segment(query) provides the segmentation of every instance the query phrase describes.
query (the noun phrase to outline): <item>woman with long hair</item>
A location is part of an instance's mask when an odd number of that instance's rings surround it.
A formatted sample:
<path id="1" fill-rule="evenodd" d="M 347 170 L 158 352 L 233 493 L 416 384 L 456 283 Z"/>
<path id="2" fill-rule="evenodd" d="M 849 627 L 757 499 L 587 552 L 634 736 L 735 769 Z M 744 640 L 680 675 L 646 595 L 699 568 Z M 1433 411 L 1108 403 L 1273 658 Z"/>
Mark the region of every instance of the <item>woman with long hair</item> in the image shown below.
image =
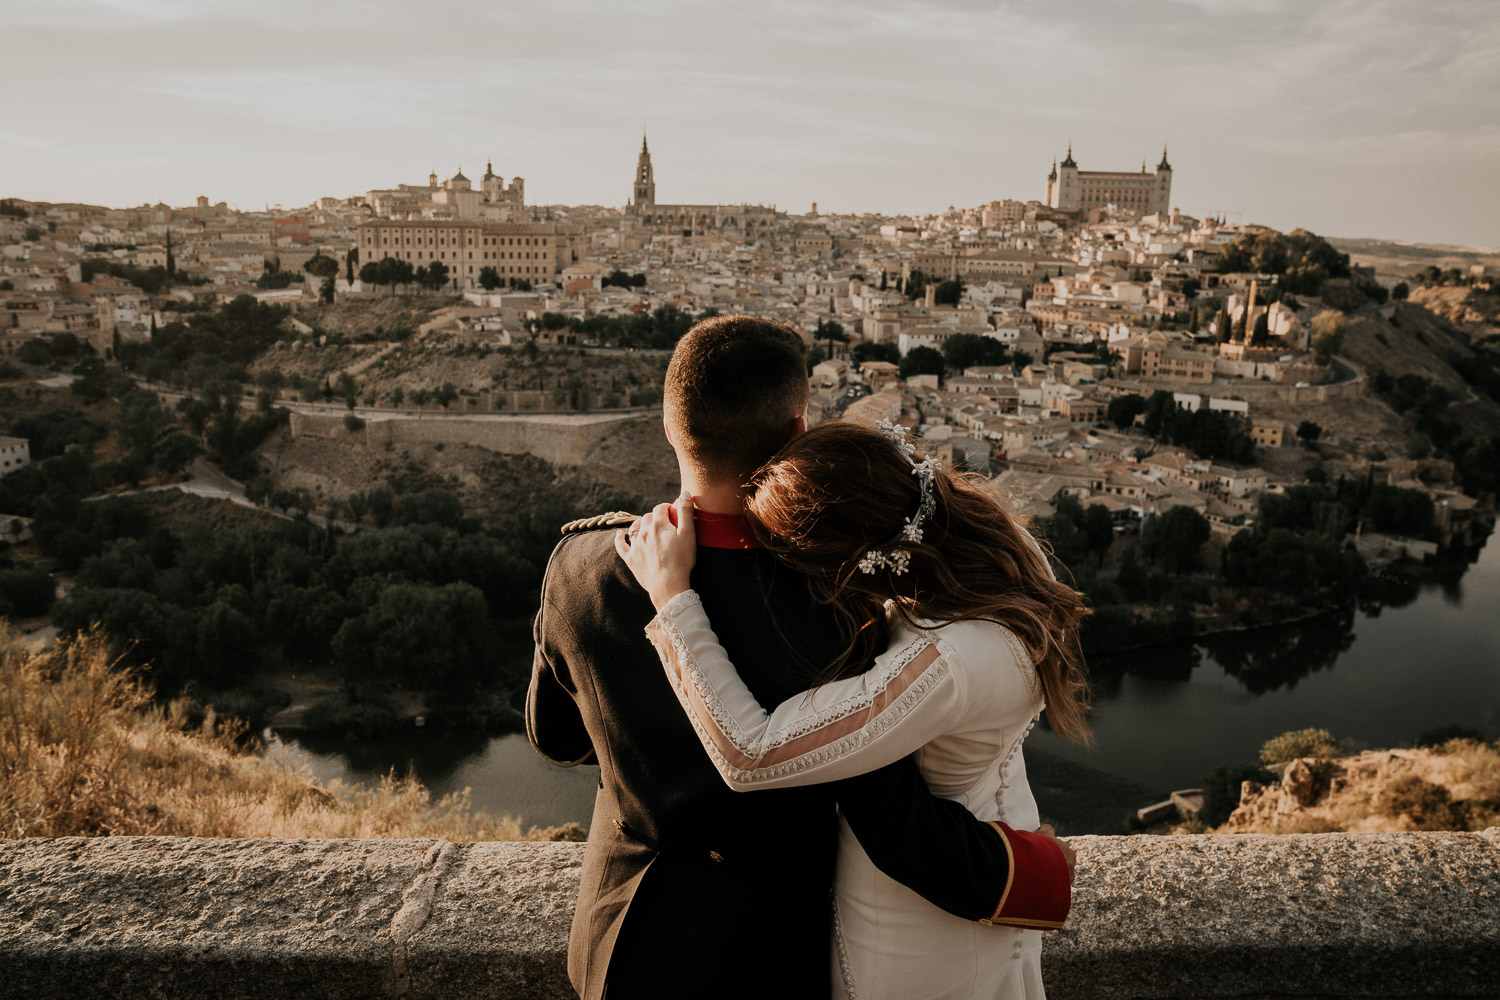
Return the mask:
<path id="1" fill-rule="evenodd" d="M 749 483 L 747 510 L 757 541 L 806 578 L 811 599 L 829 605 L 842 623 L 847 644 L 833 663 L 801 664 L 812 689 L 766 711 L 738 678 L 689 583 L 695 555 L 690 499 L 660 506 L 615 540 L 618 549 L 659 612 L 647 630 L 706 751 L 731 788 L 752 790 L 837 780 L 880 767 L 913 752 L 934 793 L 962 802 L 980 818 L 1034 830 L 1040 822 L 1019 749 L 1044 707 L 1053 731 L 1086 742 L 1087 689 L 1077 648 L 1077 628 L 1086 611 L 1079 593 L 1056 580 L 1039 546 L 979 476 L 949 474 L 933 460 L 919 460 L 901 429 L 883 421 L 878 430 L 833 421 L 792 439 Z M 849 997 L 1041 997 L 1039 930 L 979 926 L 943 912 L 874 868 L 842 822 L 835 899 L 835 977 Z"/>

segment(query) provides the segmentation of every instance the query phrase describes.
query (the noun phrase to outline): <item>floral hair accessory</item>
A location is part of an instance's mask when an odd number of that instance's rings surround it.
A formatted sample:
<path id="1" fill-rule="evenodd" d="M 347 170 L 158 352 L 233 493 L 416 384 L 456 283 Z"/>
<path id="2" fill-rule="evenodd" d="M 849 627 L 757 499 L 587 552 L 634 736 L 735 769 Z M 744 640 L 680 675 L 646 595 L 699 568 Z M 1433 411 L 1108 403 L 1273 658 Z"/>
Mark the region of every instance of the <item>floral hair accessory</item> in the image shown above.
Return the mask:
<path id="1" fill-rule="evenodd" d="M 868 549 L 858 564 L 859 570 L 867 574 L 873 574 L 886 567 L 894 575 L 903 575 L 909 567 L 910 551 L 900 545 L 921 542 L 923 538 L 923 523 L 935 513 L 936 501 L 933 484 L 941 463 L 932 458 L 916 461 L 914 444 L 907 440 L 904 427 L 882 418 L 874 425 L 878 431 L 893 442 L 912 467 L 912 472 L 920 480 L 920 499 L 916 512 L 907 519 L 901 531 L 882 547 Z"/>

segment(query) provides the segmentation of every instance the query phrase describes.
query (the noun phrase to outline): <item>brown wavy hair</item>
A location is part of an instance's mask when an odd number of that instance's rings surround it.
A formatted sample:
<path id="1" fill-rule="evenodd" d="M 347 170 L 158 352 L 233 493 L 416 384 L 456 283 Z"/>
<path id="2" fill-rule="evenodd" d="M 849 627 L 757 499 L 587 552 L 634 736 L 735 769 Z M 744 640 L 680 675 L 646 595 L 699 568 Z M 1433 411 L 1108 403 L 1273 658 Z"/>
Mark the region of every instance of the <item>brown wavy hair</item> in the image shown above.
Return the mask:
<path id="1" fill-rule="evenodd" d="M 920 481 L 911 464 L 890 438 L 868 427 L 838 421 L 822 424 L 791 440 L 750 478 L 747 508 L 758 539 L 768 550 L 807 578 L 815 599 L 834 608 L 847 638 L 846 650 L 816 678 L 820 682 L 859 672 L 888 644 L 885 601 L 893 601 L 897 614 L 914 628 L 920 620 L 948 623 L 964 620 L 991 620 L 1011 630 L 1026 647 L 1044 688 L 1049 726 L 1065 738 L 1088 743 L 1088 689 L 1078 642 L 1078 628 L 1088 611 L 1079 592 L 1055 580 L 1044 553 L 983 477 L 940 470 L 934 477 L 935 511 L 923 521 L 921 542 L 899 540 L 902 529 L 920 503 Z M 859 570 L 859 562 L 871 548 L 909 551 L 909 569 L 900 575 L 883 568 L 871 574 Z"/>

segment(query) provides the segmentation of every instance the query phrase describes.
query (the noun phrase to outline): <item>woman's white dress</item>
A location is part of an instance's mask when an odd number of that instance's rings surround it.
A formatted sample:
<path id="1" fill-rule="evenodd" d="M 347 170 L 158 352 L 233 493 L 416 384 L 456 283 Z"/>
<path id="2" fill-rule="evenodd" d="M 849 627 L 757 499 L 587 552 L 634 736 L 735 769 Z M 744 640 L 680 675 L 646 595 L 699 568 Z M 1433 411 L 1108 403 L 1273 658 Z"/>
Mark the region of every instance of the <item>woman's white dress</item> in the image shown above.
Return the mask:
<path id="1" fill-rule="evenodd" d="M 890 645 L 868 672 L 797 695 L 766 713 L 742 683 L 715 636 L 695 592 L 687 591 L 666 604 L 647 630 L 709 756 L 731 787 L 748 790 L 818 783 L 864 773 L 916 752 L 920 769 L 935 794 L 961 802 L 983 821 L 1000 820 L 1017 829 L 1035 830 L 1040 822 L 1019 749 L 1043 708 L 1041 686 L 1023 644 L 1006 628 L 992 622 L 964 621 L 918 631 L 893 621 Z M 849 998 L 1043 998 L 1040 971 L 1041 932 L 975 923 L 946 913 L 877 870 L 846 824 L 841 821 L 835 896 L 835 982 Z"/>

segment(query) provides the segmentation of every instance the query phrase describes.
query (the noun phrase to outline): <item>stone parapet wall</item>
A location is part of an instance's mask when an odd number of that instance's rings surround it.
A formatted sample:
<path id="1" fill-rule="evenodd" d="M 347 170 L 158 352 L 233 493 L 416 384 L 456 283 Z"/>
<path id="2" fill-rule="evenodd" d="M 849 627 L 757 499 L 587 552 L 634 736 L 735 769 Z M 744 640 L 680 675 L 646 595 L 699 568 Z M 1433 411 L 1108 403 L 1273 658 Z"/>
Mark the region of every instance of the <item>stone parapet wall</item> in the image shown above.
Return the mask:
<path id="1" fill-rule="evenodd" d="M 561 998 L 570 996 L 564 957 L 584 847 L 574 844 L 353 840 L 215 840 L 174 837 L 0 841 L 0 993 L 31 998 L 154 997 L 285 998 Z M 1079 859 L 1073 912 L 1065 929 L 1048 935 L 1043 972 L 1050 998 L 1500 997 L 1500 829 L 1479 834 L 1133 837 L 1074 837 Z"/>

